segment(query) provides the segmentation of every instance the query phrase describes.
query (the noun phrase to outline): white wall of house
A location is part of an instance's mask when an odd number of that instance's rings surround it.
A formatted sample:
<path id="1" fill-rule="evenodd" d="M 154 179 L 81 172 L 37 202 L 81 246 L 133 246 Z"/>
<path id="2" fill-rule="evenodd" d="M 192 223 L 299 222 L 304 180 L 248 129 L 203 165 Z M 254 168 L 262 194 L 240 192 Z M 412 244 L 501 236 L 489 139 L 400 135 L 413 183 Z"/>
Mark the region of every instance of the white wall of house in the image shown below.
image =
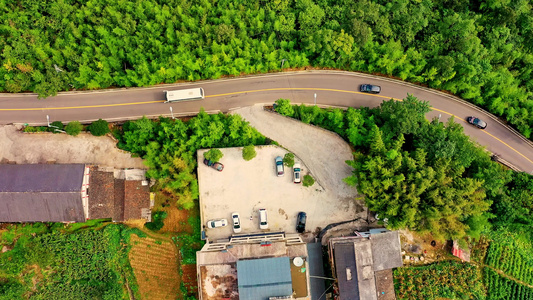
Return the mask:
<path id="1" fill-rule="evenodd" d="M 81 192 L 82 204 L 83 206 L 85 219 L 89 219 L 89 188 L 90 168 L 87 166 L 85 166 L 85 169 L 82 182 Z"/>

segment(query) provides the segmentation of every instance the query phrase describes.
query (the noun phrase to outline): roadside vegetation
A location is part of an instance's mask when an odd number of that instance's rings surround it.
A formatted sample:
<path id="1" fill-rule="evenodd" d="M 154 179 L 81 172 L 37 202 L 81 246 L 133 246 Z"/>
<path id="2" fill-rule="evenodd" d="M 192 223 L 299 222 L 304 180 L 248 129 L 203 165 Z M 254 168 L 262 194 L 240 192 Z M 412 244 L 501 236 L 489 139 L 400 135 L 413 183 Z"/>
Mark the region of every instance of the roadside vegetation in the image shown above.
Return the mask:
<path id="1" fill-rule="evenodd" d="M 85 126 L 78 121 L 70 121 L 66 126 L 60 121 L 55 121 L 49 124 L 51 126 L 25 126 L 23 131 L 29 133 L 45 132 L 60 133 L 65 133 L 73 136 L 77 136 L 80 133 L 85 129 L 93 135 L 96 136 L 103 136 L 110 132 L 109 123 L 105 120 L 100 119 L 86 126 Z"/>
<path id="2" fill-rule="evenodd" d="M 415 1 L 359 0 L 355 1 L 309 0 L 254 1 L 232 0 L 194 2 L 176 1 L 162 3 L 153 0 L 132 2 L 91 0 L 83 2 L 55 0 L 46 5 L 35 5 L 30 1 L 7 0 L 0 4 L 0 21 L 4 29 L 0 31 L 0 47 L 3 51 L 0 60 L 0 91 L 14 92 L 33 91 L 43 97 L 53 95 L 62 90 L 142 86 L 186 80 L 213 79 L 244 74 L 261 73 L 312 66 L 365 72 L 395 77 L 453 93 L 502 117 L 530 139 L 533 129 L 533 30 L 530 25 L 533 18 L 532 7 L 528 1 L 451 1 L 431 0 Z"/>

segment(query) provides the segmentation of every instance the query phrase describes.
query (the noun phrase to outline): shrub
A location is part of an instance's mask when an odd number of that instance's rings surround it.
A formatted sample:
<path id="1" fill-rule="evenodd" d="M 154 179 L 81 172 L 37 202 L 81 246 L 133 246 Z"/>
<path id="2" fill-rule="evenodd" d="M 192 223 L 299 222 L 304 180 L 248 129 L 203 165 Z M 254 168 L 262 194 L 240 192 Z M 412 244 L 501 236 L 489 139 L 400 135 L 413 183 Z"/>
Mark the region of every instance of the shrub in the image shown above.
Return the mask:
<path id="1" fill-rule="evenodd" d="M 87 126 L 89 127 L 86 128 L 90 131 L 92 135 L 97 136 L 102 136 L 110 132 L 109 125 L 109 124 L 106 120 L 100 119 Z"/>
<path id="2" fill-rule="evenodd" d="M 205 158 L 214 162 L 218 162 L 223 156 L 223 153 L 218 149 L 211 149 L 208 151 L 203 153 Z"/>
<path id="3" fill-rule="evenodd" d="M 164 220 L 167 216 L 167 213 L 163 211 L 157 211 L 152 214 L 152 221 L 145 224 L 145 227 L 153 231 L 157 231 L 161 229 L 164 225 Z"/>
<path id="4" fill-rule="evenodd" d="M 66 133 L 73 136 L 77 136 L 82 130 L 83 129 L 83 125 L 78 121 L 70 121 L 65 128 Z"/>
<path id="5" fill-rule="evenodd" d="M 55 133 L 59 133 L 62 132 L 58 130 L 64 130 L 64 126 L 62 122 L 60 121 L 55 121 L 51 123 L 49 128 L 47 129 L 51 132 Z"/>
<path id="6" fill-rule="evenodd" d="M 256 157 L 257 153 L 254 145 L 248 145 L 243 148 L 242 155 L 244 160 L 249 161 Z"/>
<path id="7" fill-rule="evenodd" d="M 303 178 L 303 186 L 308 187 L 312 186 L 315 182 L 314 178 L 313 177 L 309 175 L 305 175 Z"/>
<path id="8" fill-rule="evenodd" d="M 282 115 L 291 117 L 293 116 L 295 112 L 293 107 L 291 104 L 289 99 L 278 99 L 275 103 L 275 111 Z"/>
<path id="9" fill-rule="evenodd" d="M 42 126 L 27 126 L 24 128 L 24 132 L 44 132 L 48 131 L 48 127 Z"/>
<path id="10" fill-rule="evenodd" d="M 26 132 L 37 132 L 37 128 L 33 126 L 26 126 L 23 131 Z"/>
<path id="11" fill-rule="evenodd" d="M 295 162 L 294 161 L 294 154 L 292 153 L 286 153 L 283 159 L 284 164 L 287 166 L 292 168 L 293 167 Z"/>

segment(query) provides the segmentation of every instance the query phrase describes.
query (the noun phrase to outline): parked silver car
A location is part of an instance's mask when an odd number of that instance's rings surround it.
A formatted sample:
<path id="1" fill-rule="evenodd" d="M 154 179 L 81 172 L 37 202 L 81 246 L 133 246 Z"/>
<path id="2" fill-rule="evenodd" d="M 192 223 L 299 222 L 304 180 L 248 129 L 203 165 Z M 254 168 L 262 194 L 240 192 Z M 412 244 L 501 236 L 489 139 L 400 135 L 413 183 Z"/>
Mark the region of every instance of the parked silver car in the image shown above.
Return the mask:
<path id="1" fill-rule="evenodd" d="M 275 159 L 276 168 L 277 176 L 280 177 L 284 175 L 284 171 L 283 160 L 281 156 L 277 156 Z"/>

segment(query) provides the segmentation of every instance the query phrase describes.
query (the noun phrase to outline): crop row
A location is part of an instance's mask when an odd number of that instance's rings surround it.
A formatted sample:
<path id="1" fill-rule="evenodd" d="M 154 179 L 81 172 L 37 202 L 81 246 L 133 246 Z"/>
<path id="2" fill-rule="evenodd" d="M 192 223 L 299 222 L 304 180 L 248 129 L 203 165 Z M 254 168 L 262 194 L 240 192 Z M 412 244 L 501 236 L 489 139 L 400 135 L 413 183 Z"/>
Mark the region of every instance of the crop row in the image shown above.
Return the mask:
<path id="1" fill-rule="evenodd" d="M 484 291 L 478 270 L 474 265 L 452 261 L 437 263 L 426 266 L 405 267 L 394 270 L 394 278 L 396 294 L 398 299 L 437 299 L 442 297 L 451 299 L 464 298 L 472 298 L 479 299 L 484 298 Z"/>
<path id="2" fill-rule="evenodd" d="M 518 300 L 528 300 L 533 299 L 533 289 L 526 286 L 520 284 L 514 281 L 504 277 L 493 270 L 485 266 L 484 271 L 484 281 L 487 288 L 487 300 L 505 300 L 509 299 Z"/>
<path id="3" fill-rule="evenodd" d="M 529 257 L 521 253 L 514 247 L 504 244 L 495 242 L 491 242 L 487 252 L 485 263 L 486 264 L 500 270 L 514 278 L 529 284 L 533 284 L 533 260 Z"/>

